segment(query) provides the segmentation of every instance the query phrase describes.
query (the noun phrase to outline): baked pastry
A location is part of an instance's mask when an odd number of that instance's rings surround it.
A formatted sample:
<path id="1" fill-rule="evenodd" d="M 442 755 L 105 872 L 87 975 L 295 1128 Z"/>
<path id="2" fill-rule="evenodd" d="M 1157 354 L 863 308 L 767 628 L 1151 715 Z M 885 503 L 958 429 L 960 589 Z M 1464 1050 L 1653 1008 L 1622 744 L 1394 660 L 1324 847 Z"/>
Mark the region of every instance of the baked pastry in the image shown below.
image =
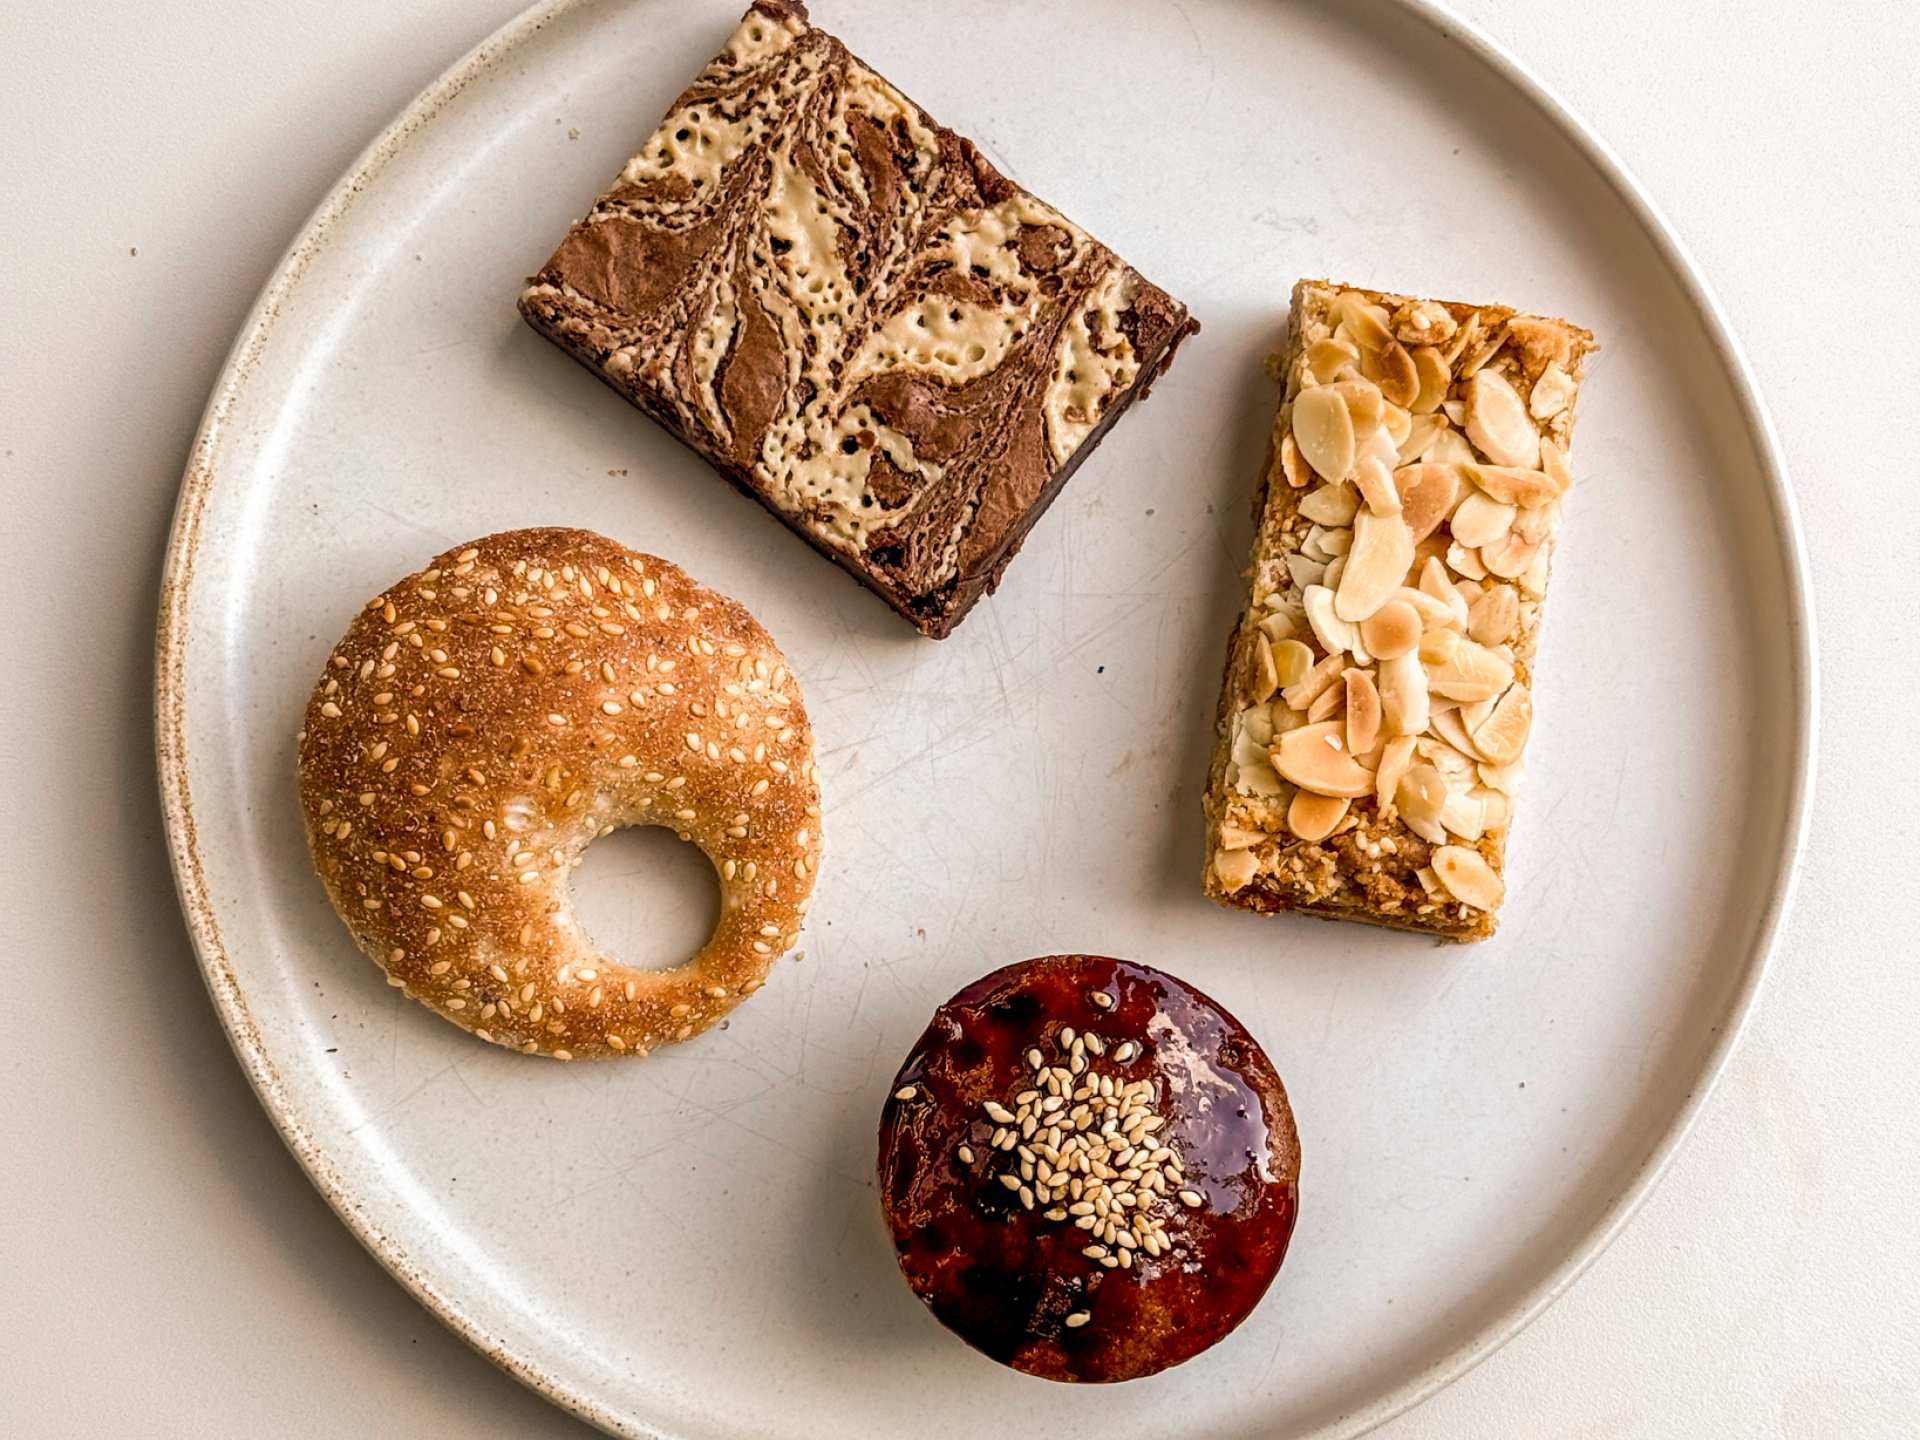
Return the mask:
<path id="1" fill-rule="evenodd" d="M 1010 965 L 968 986 L 939 1009 L 896 1077 L 879 1129 L 879 1179 L 885 1214 L 907 1282 L 944 1324 L 991 1358 L 1045 1379 L 1106 1382 L 1138 1378 L 1186 1361 L 1223 1338 L 1251 1312 L 1280 1268 L 1296 1216 L 1299 1144 L 1284 1089 L 1268 1058 L 1230 1015 L 1190 985 L 1146 966 L 1097 956 L 1057 955 Z"/>
<path id="2" fill-rule="evenodd" d="M 608 1054 L 638 1055 L 705 1030 L 762 985 L 774 960 L 796 941 L 820 860 L 820 812 L 810 728 L 796 683 L 772 639 L 743 607 L 692 580 L 674 565 L 583 530 L 539 529 L 501 533 L 449 551 L 369 601 L 334 650 L 308 704 L 298 749 L 298 792 L 315 866 L 355 941 L 405 993 L 485 1040 L 561 1059 Z M 590 843 L 618 826 L 664 825 L 705 851 L 717 870 L 723 903 L 716 933 L 688 963 L 666 971 L 630 968 L 599 950 L 577 920 L 566 882 Z"/>
<path id="3" fill-rule="evenodd" d="M 1257 528 L 1248 602 L 1230 643 L 1207 795 L 1206 893 L 1228 906 L 1362 921 L 1465 941 L 1490 937 L 1504 893 L 1504 853 L 1532 715 L 1532 664 L 1565 491 L 1575 399 L 1594 337 L 1581 327 L 1500 307 L 1439 302 L 1305 280 L 1295 288 L 1283 399 L 1256 508 Z"/>
<path id="4" fill-rule="evenodd" d="M 787 0 L 761 0 L 519 297 L 524 317 L 931 637 L 944 637 L 998 580 L 1031 527 L 1125 408 L 1146 391 L 1194 325 L 1183 307 L 1058 212 L 1001 176 L 971 143 L 939 125 Z"/>

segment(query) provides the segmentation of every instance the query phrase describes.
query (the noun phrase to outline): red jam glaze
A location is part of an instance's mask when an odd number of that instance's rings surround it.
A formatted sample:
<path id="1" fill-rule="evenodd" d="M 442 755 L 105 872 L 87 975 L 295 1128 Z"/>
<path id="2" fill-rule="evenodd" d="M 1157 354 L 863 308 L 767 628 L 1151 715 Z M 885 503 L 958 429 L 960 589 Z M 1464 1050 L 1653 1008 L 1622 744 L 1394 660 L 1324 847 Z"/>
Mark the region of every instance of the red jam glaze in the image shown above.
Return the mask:
<path id="1" fill-rule="evenodd" d="M 1226 1336 L 1254 1309 L 1282 1264 L 1297 1211 L 1298 1137 L 1283 1086 L 1269 1060 L 1240 1024 L 1205 995 L 1162 971 L 1105 957 L 1070 955 L 1020 961 L 974 982 L 941 1007 L 897 1074 L 880 1123 L 879 1174 L 883 1207 L 907 1282 L 942 1322 L 983 1353 L 1026 1373 L 1063 1381 L 1114 1382 L 1148 1375 L 1191 1358 Z M 1065 1027 L 1098 1034 L 1107 1048 L 1089 1067 L 1122 1083 L 1152 1079 L 1155 1110 L 1168 1121 L 1157 1138 L 1176 1152 L 1202 1204 L 1194 1209 L 1172 1198 L 1160 1208 L 1173 1249 L 1156 1258 L 1139 1251 L 1132 1269 L 1109 1269 L 1082 1254 L 1088 1233 L 1029 1210 L 996 1178 L 1018 1160 L 989 1146 L 996 1125 L 981 1108 L 990 1099 L 1012 1109 L 1015 1095 L 1033 1086 L 1027 1050 L 1039 1046 L 1049 1065 L 1067 1063 L 1056 1038 Z M 1115 1064 L 1114 1049 L 1130 1039 L 1140 1050 L 1129 1062 Z M 1104 1009 L 1090 997 L 1098 990 L 1115 1002 Z M 1065 1322 L 1078 1311 L 1089 1318 L 1076 1328 Z"/>

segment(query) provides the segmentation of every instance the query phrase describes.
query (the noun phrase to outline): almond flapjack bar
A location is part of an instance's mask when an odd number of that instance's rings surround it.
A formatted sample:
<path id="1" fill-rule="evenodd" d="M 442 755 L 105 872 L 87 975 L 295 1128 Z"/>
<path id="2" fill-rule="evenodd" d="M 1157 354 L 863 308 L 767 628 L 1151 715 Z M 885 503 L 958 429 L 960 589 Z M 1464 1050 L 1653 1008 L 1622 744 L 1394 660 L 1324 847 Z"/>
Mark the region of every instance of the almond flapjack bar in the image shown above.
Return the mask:
<path id="1" fill-rule="evenodd" d="M 1473 941 L 1492 935 L 1504 893 L 1505 848 L 1532 715 L 1532 662 L 1557 529 L 1570 479 L 1568 452 L 1576 395 L 1594 337 L 1578 326 L 1501 307 L 1409 298 L 1314 280 L 1295 286 L 1281 406 L 1259 495 L 1248 604 L 1230 643 L 1206 799 L 1206 893 L 1223 904 L 1264 912 L 1291 910 Z"/>

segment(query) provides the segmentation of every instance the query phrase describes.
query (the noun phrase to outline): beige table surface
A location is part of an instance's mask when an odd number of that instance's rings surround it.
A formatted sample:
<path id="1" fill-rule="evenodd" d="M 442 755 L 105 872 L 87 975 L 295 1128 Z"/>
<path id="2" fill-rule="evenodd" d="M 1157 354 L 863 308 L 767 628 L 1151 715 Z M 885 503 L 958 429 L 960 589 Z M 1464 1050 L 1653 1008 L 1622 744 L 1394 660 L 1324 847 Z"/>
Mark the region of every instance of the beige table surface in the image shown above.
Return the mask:
<path id="1" fill-rule="evenodd" d="M 164 862 L 149 724 L 153 606 L 177 479 L 201 406 L 232 336 L 284 244 L 342 167 L 400 105 L 522 0 L 290 0 L 240 6 L 181 0 L 5 0 L 0 14 L 0 532 L 5 549 L 0 751 L 7 1042 L 0 1055 L 0 1435 L 577 1435 L 585 1430 L 463 1348 L 360 1251 L 288 1158 L 233 1062 L 195 970 Z M 1610 139 L 1688 239 L 1746 342 L 1787 444 L 1814 556 L 1824 687 L 1820 788 L 1807 871 L 1774 980 L 1719 1093 L 1664 1185 L 1621 1239 L 1544 1319 L 1458 1385 L 1381 1433 L 1395 1437 L 1895 1436 L 1920 1434 L 1920 953 L 1908 925 L 1920 902 L 1920 565 L 1920 89 L 1920 7 L 1911 0 L 1465 1 L 1463 10 L 1508 44 Z"/>

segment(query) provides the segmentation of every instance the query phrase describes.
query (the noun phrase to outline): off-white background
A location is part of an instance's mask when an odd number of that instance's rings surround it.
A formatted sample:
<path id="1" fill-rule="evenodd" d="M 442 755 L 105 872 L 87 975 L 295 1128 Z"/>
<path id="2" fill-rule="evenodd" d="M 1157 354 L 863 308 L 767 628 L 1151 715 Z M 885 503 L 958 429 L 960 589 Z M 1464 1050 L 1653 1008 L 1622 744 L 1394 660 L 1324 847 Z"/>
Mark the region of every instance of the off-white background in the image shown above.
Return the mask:
<path id="1" fill-rule="evenodd" d="M 154 791 L 149 714 L 152 610 L 175 485 L 205 394 L 253 296 L 303 217 L 356 152 L 413 94 L 522 0 L 290 0 L 246 7 L 186 0 L 5 0 L 0 18 L 0 594 L 0 829 L 6 1037 L 0 1067 L 0 1434 L 460 1435 L 504 1426 L 525 1437 L 586 1432 L 465 1349 L 383 1275 L 310 1189 L 247 1090 L 208 1005 L 172 900 Z M 1920 1431 L 1920 952 L 1906 923 L 1919 902 L 1920 568 L 1920 109 L 1909 72 L 1920 47 L 1920 7 L 1903 0 L 1849 3 L 1467 0 L 1461 8 L 1514 50 L 1606 135 L 1670 213 L 1733 316 L 1784 435 L 1813 551 L 1825 690 L 1819 799 L 1799 904 L 1762 1007 L 1694 1137 L 1630 1230 L 1544 1319 L 1461 1383 L 1382 1433 L 1392 1437 L 1898 1436 Z M 1651 713 L 1686 677 L 1644 675 Z M 1285 76 L 1275 76 L 1275 144 L 1285 142 Z"/>

